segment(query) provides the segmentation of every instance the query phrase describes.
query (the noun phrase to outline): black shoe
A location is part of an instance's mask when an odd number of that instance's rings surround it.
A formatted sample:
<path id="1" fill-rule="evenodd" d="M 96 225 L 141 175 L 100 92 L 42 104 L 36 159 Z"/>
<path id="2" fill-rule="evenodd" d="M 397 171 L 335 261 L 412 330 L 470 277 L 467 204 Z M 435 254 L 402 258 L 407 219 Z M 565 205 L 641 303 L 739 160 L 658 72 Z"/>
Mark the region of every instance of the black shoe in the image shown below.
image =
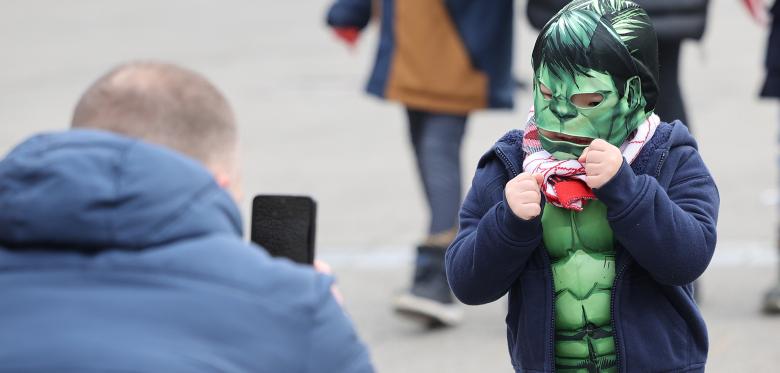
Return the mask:
<path id="1" fill-rule="evenodd" d="M 780 314 L 780 282 L 766 293 L 764 301 L 763 308 L 764 313 L 769 314 L 773 314 L 775 315 Z"/>
<path id="2" fill-rule="evenodd" d="M 452 326 L 458 324 L 462 319 L 462 311 L 459 305 L 455 302 L 447 281 L 444 259 L 445 248 L 426 246 L 420 246 L 417 250 L 417 256 L 413 284 L 410 290 L 400 295 L 395 301 L 394 308 L 397 313 L 426 323 L 431 326 Z"/>

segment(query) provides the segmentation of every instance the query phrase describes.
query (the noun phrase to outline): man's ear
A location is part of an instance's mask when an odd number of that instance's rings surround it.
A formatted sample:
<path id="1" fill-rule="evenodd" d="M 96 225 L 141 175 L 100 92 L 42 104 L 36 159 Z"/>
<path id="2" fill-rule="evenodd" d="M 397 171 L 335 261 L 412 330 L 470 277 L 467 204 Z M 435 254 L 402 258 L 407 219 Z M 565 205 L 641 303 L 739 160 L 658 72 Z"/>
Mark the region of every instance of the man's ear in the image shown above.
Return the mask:
<path id="1" fill-rule="evenodd" d="M 224 172 L 214 172 L 213 174 L 216 181 L 218 185 L 224 189 L 230 189 L 232 182 L 230 175 Z"/>
<path id="2" fill-rule="evenodd" d="M 231 195 L 236 203 L 241 203 L 243 196 L 243 191 L 241 183 L 241 175 L 237 172 L 227 172 L 221 169 L 211 169 L 211 172 L 217 184 Z"/>
<path id="3" fill-rule="evenodd" d="M 641 108 L 643 108 L 646 102 L 642 93 L 641 77 L 637 76 L 633 76 L 625 82 L 625 95 L 630 109 L 635 110 Z"/>

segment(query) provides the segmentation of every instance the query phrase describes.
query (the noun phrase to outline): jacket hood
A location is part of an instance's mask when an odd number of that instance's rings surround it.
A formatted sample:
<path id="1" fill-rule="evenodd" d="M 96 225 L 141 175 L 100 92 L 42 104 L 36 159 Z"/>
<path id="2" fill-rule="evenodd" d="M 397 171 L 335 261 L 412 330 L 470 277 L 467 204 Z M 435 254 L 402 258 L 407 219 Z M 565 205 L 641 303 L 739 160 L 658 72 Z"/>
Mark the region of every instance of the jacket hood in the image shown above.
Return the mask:
<path id="1" fill-rule="evenodd" d="M 698 150 L 697 144 L 693 136 L 685 125 L 679 120 L 675 120 L 669 124 L 672 128 L 669 138 L 668 148 L 672 148 L 680 146 L 690 146 Z"/>
<path id="2" fill-rule="evenodd" d="M 237 207 L 227 192 L 217 185 L 210 173 L 197 162 L 173 151 L 137 140 L 95 130 L 73 130 L 34 136 L 16 147 L 0 163 L 0 244 L 9 248 L 80 251 L 97 251 L 105 249 L 139 250 L 175 241 L 211 234 L 227 234 L 241 236 L 241 219 Z"/>

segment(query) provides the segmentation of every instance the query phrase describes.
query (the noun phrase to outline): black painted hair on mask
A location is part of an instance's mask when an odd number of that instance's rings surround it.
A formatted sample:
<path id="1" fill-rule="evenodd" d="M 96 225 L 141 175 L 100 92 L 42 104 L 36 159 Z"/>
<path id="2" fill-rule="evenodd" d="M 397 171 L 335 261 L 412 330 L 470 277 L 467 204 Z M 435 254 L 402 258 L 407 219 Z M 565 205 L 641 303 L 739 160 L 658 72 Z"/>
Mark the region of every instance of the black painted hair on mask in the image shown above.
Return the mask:
<path id="1" fill-rule="evenodd" d="M 566 75 L 585 74 L 589 68 L 612 76 L 619 93 L 623 96 L 626 81 L 635 76 L 639 76 L 645 101 L 645 111 L 650 113 L 655 107 L 659 93 L 658 82 L 658 69 L 657 38 L 651 22 L 645 11 L 633 2 L 624 0 L 575 0 L 556 14 L 542 29 L 535 43 L 532 55 L 532 66 L 537 72 L 542 64 L 547 65 L 552 73 L 560 77 Z"/>

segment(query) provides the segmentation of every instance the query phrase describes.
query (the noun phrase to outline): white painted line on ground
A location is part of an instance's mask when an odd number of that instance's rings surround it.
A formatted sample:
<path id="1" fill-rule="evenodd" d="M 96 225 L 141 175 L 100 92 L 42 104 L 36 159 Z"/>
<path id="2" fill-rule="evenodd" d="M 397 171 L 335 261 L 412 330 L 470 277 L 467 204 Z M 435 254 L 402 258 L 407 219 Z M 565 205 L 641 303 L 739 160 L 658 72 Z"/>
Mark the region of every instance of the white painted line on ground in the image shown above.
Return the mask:
<path id="1" fill-rule="evenodd" d="M 391 270 L 405 268 L 414 261 L 414 248 L 409 246 L 386 247 L 347 248 L 343 247 L 328 247 L 320 249 L 319 257 L 336 267 L 360 269 Z M 776 267 L 778 263 L 778 250 L 764 243 L 731 241 L 719 243 L 709 268 L 761 268 Z"/>

